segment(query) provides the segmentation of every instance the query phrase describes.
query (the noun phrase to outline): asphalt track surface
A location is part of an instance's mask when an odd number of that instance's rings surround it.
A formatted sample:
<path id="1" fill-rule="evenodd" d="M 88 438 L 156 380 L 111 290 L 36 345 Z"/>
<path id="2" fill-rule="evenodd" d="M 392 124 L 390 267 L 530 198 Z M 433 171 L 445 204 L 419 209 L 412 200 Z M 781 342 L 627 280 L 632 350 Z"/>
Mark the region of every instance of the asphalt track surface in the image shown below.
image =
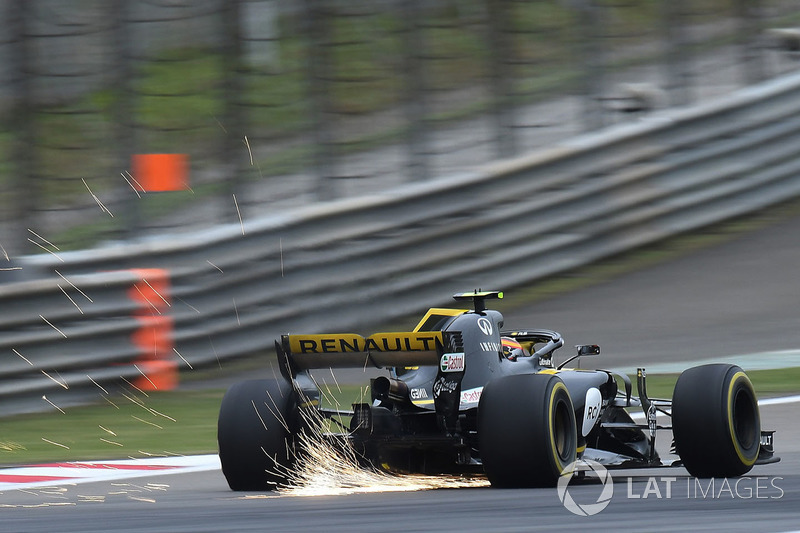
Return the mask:
<path id="1" fill-rule="evenodd" d="M 800 348 L 800 216 L 794 216 L 738 237 L 621 277 L 504 314 L 507 328 L 541 327 L 558 330 L 565 339 L 565 350 L 576 344 L 600 344 L 602 356 L 585 363 L 594 367 L 634 367 L 641 364 L 657 364 Z"/>
<path id="2" fill-rule="evenodd" d="M 622 528 L 646 531 L 800 531 L 800 430 L 796 421 L 797 403 L 762 407 L 763 427 L 777 429 L 776 450 L 782 462 L 757 467 L 737 485 L 735 480 L 715 480 L 715 485 L 689 477 L 683 468 L 614 472 L 614 493 L 607 507 L 593 517 L 575 516 L 562 505 L 555 489 L 504 490 L 477 488 L 304 497 L 257 493 L 232 493 L 218 471 L 146 478 L 114 483 L 100 482 L 55 489 L 6 492 L 0 495 L 0 528 L 5 532 L 122 532 L 313 531 L 549 531 L 574 527 L 598 529 Z M 560 330 L 570 344 L 595 342 L 603 346 L 603 354 L 592 362 L 601 367 L 643 364 L 800 348 L 797 266 L 800 262 L 800 215 L 721 244 L 523 309 L 504 310 L 508 327 L 545 327 Z M 569 495 L 580 504 L 596 503 L 601 487 L 591 481 L 569 484 Z M 670 439 L 660 438 L 662 452 Z"/>
<path id="3" fill-rule="evenodd" d="M 782 463 L 757 467 L 750 476 L 724 484 L 724 480 L 695 480 L 680 469 L 614 472 L 614 493 L 606 509 L 591 517 L 573 515 L 561 503 L 555 489 L 502 489 L 481 488 L 304 497 L 278 496 L 268 493 L 234 493 L 228 490 L 219 471 L 138 479 L 128 483 L 99 483 L 75 486 L 62 493 L 36 491 L 4 494 L 3 504 L 14 506 L 0 510 L 3 532 L 137 532 L 312 531 L 341 532 L 364 531 L 420 532 L 443 531 L 550 531 L 571 527 L 605 530 L 623 528 L 641 531 L 791 531 L 800 528 L 800 453 L 787 453 Z M 597 482 L 572 483 L 568 489 L 575 502 L 586 504 L 596 503 L 601 488 Z M 146 490 L 147 484 L 163 486 L 159 491 Z"/>

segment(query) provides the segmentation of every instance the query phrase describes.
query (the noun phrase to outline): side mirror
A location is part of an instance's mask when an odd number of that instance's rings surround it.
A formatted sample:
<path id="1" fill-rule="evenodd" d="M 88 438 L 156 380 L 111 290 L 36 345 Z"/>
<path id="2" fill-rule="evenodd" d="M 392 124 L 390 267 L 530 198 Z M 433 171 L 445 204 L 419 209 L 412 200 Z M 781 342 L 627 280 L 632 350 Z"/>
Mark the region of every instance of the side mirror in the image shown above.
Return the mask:
<path id="1" fill-rule="evenodd" d="M 557 368 L 561 369 L 567 364 L 580 357 L 585 356 L 592 356 L 600 354 L 600 347 L 597 345 L 576 345 L 577 354 L 569 358 L 560 364 Z"/>
<path id="2" fill-rule="evenodd" d="M 600 345 L 576 345 L 577 353 L 578 357 L 600 355 Z"/>

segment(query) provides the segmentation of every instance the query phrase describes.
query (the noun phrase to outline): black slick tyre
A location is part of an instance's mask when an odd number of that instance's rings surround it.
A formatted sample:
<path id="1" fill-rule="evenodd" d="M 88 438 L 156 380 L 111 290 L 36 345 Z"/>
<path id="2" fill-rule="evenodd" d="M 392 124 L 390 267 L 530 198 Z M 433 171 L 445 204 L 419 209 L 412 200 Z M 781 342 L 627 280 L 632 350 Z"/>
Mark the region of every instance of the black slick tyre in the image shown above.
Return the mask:
<path id="1" fill-rule="evenodd" d="M 576 459 L 577 437 L 575 412 L 568 390 L 561 379 L 551 374 L 523 374 L 503 377 L 489 382 L 483 390 L 478 409 L 478 428 L 480 453 L 485 473 L 494 487 L 554 487 L 565 468 Z"/>
<path id="2" fill-rule="evenodd" d="M 231 489 L 235 491 L 260 490 L 271 490 L 286 482 L 286 472 L 293 464 L 294 456 L 292 452 L 294 437 L 293 422 L 296 418 L 295 396 L 289 383 L 282 380 L 249 380 L 232 385 L 224 396 L 220 407 L 217 437 L 222 471 Z"/>
<path id="3" fill-rule="evenodd" d="M 674 389 L 672 411 L 672 422 L 676 448 L 685 467 L 694 477 L 731 477 L 743 475 L 751 469 L 758 457 L 760 442 L 760 417 L 755 392 L 749 379 L 739 366 L 726 364 L 709 364 L 688 369 L 681 374 Z"/>

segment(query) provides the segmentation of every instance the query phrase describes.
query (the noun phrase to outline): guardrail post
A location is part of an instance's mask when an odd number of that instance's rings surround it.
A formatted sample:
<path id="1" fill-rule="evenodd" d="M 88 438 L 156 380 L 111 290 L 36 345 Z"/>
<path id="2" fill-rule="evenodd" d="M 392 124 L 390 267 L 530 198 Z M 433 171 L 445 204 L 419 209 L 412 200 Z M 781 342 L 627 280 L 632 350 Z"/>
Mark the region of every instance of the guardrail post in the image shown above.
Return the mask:
<path id="1" fill-rule="evenodd" d="M 10 206 L 12 212 L 10 237 L 12 241 L 8 246 L 7 252 L 20 255 L 28 246 L 25 236 L 28 228 L 33 228 L 38 205 L 41 201 L 41 192 L 36 175 L 37 158 L 36 141 L 37 134 L 34 109 L 35 99 L 33 77 L 35 68 L 35 61 L 29 26 L 31 15 L 34 8 L 30 0 L 14 0 L 8 3 L 5 10 L 9 20 L 10 40 L 13 45 L 8 57 L 14 82 L 13 103 L 11 110 L 11 131 L 15 132 L 11 157 L 13 162 L 14 200 Z"/>
<path id="2" fill-rule="evenodd" d="M 762 17 L 761 0 L 735 0 L 735 7 L 739 30 L 737 33 L 739 37 L 740 59 L 742 67 L 743 80 L 744 84 L 755 84 L 765 79 L 765 71 L 762 60 L 763 50 L 761 43 Z"/>
<path id="3" fill-rule="evenodd" d="M 115 140 L 116 157 L 120 170 L 119 188 L 123 202 L 122 226 L 119 230 L 122 237 L 130 240 L 138 237 L 141 226 L 140 202 L 137 201 L 139 195 L 136 184 L 136 178 L 129 175 L 132 169 L 130 169 L 131 155 L 137 152 L 138 140 L 135 113 L 135 101 L 133 85 L 135 79 L 133 69 L 134 54 L 132 47 L 135 41 L 133 27 L 129 17 L 129 0 L 122 0 L 109 3 L 110 17 L 113 22 L 113 30 L 111 34 L 111 46 L 115 60 L 111 86 L 115 95 L 112 108 Z"/>
<path id="4" fill-rule="evenodd" d="M 222 51 L 224 75 L 223 82 L 223 91 L 225 106 L 225 121 L 227 132 L 222 141 L 222 159 L 225 176 L 227 199 L 223 204 L 228 206 L 225 214 L 227 221 L 237 221 L 237 211 L 233 202 L 229 201 L 231 197 L 241 192 L 242 180 L 240 176 L 242 169 L 244 133 L 247 129 L 246 125 L 247 119 L 242 107 L 243 85 L 243 57 L 242 4 L 241 0 L 228 0 L 223 2 L 220 19 L 224 41 Z"/>
<path id="5" fill-rule="evenodd" d="M 423 14 L 420 0 L 403 0 L 401 6 L 404 19 L 404 27 L 403 34 L 405 49 L 404 60 L 406 99 L 405 106 L 408 123 L 408 130 L 406 138 L 406 143 L 408 150 L 408 166 L 411 180 L 420 181 L 428 179 L 430 172 L 426 158 L 425 151 L 429 138 L 425 121 L 427 112 L 426 97 L 426 78 L 424 70 L 422 57 L 425 47 L 424 36 L 419 26 Z"/>
<path id="6" fill-rule="evenodd" d="M 604 89 L 604 74 L 603 39 L 597 29 L 603 27 L 603 7 L 595 4 L 595 0 L 576 0 L 572 3 L 577 14 L 577 22 L 578 34 L 576 40 L 580 48 L 578 53 L 583 66 L 582 81 L 584 97 L 584 131 L 592 131 L 600 129 L 605 125 L 604 111 L 600 99 Z"/>
<path id="7" fill-rule="evenodd" d="M 662 0 L 661 5 L 665 41 L 666 55 L 665 61 L 666 67 L 666 87 L 671 106 L 684 106 L 692 102 L 692 91 L 691 60 L 690 55 L 687 51 L 688 46 L 686 32 L 682 24 L 682 19 L 685 8 L 684 0 Z"/>
<path id="8" fill-rule="evenodd" d="M 514 51 L 510 41 L 509 6 L 501 0 L 491 0 L 487 3 L 488 21 L 488 31 L 491 53 L 489 53 L 493 104 L 493 113 L 495 121 L 496 153 L 499 158 L 509 157 L 515 154 L 517 146 L 514 120 L 513 69 L 510 64 L 514 59 Z"/>
<path id="9" fill-rule="evenodd" d="M 329 200 L 335 197 L 334 185 L 331 180 L 336 176 L 336 159 L 333 147 L 333 136 L 331 118 L 326 114 L 331 112 L 331 98 L 329 91 L 333 68 L 330 50 L 333 45 L 329 26 L 333 8 L 326 0 L 304 0 L 303 5 L 305 10 L 307 49 L 306 53 L 307 73 L 312 132 L 314 143 L 313 164 L 317 181 L 316 194 L 317 200 Z"/>

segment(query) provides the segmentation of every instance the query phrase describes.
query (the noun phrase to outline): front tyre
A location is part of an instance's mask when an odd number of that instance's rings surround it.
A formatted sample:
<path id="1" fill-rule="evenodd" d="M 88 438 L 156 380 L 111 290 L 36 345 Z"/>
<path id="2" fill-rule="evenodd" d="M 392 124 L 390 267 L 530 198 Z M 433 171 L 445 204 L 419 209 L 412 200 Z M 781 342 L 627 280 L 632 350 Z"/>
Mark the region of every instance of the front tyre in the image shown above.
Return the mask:
<path id="1" fill-rule="evenodd" d="M 561 474 L 576 459 L 577 437 L 575 412 L 568 390 L 561 379 L 551 374 L 524 374 L 503 377 L 489 382 L 483 390 L 478 409 L 478 428 L 480 452 L 484 470 L 492 485 L 496 487 L 555 487 Z"/>
<path id="2" fill-rule="evenodd" d="M 294 461 L 293 445 L 296 432 L 296 407 L 295 396 L 290 384 L 283 380 L 251 380 L 233 384 L 223 397 L 218 418 L 218 444 L 222 471 L 231 489 L 235 491 L 256 490 L 271 490 L 286 482 L 287 473 Z"/>
<path id="3" fill-rule="evenodd" d="M 696 477 L 730 477 L 743 475 L 751 469 L 758 457 L 760 442 L 760 417 L 755 393 L 749 378 L 739 366 L 725 364 L 709 364 L 688 369 L 681 374 L 675 386 L 672 407 L 672 422 L 676 448 L 680 457 L 690 474 Z"/>

